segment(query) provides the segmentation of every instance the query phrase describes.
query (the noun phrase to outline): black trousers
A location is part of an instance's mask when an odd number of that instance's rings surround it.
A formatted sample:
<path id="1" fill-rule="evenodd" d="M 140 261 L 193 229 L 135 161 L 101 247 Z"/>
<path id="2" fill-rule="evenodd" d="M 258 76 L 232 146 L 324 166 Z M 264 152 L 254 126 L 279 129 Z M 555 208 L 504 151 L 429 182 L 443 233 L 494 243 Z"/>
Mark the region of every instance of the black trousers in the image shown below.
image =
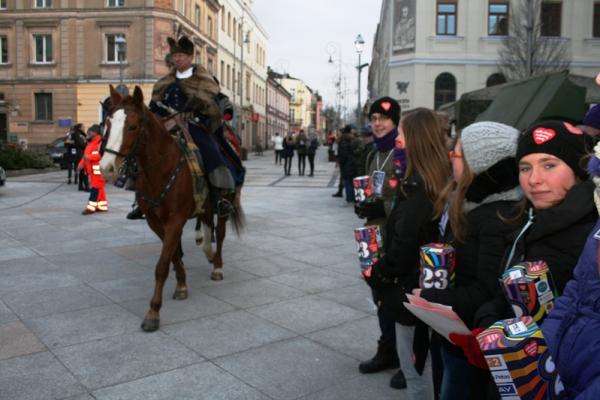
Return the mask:
<path id="1" fill-rule="evenodd" d="M 284 171 L 285 175 L 291 175 L 291 169 L 292 161 L 293 157 L 284 157 Z"/>
<path id="2" fill-rule="evenodd" d="M 314 174 L 314 166 L 315 154 L 308 154 L 308 157 L 310 169 L 310 176 L 313 176 Z"/>
<path id="3" fill-rule="evenodd" d="M 299 175 L 304 175 L 305 171 L 306 163 L 306 155 L 298 155 L 298 167 Z"/>

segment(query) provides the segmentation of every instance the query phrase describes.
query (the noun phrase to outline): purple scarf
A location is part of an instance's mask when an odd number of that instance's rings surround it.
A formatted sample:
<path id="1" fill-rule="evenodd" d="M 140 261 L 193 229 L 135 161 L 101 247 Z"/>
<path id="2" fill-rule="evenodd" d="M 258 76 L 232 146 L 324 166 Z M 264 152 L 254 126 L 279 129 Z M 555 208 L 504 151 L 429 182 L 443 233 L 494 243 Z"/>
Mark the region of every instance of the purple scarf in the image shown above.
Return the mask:
<path id="1" fill-rule="evenodd" d="M 386 152 L 394 148 L 395 144 L 395 140 L 398 134 L 397 128 L 394 128 L 384 136 L 380 138 L 373 136 L 375 145 L 376 145 L 377 151 L 382 152 Z"/>

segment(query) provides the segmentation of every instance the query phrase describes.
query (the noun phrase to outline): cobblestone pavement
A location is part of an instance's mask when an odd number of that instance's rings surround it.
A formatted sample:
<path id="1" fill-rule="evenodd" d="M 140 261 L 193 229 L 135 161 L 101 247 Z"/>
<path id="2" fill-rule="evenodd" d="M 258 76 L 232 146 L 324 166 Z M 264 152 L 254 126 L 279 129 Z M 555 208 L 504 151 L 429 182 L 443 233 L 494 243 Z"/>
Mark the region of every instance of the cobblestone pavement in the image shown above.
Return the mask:
<path id="1" fill-rule="evenodd" d="M 66 171 L 10 178 L 0 194 L 0 400 L 57 399 L 81 400 L 98 399 L 345 399 L 403 399 L 404 393 L 389 388 L 388 383 L 393 371 L 365 376 L 358 373 L 358 362 L 373 355 L 378 332 L 377 323 L 367 287 L 359 278 L 352 229 L 361 224 L 342 199 L 330 197 L 338 185 L 334 163 L 327 163 L 323 147 L 317 155 L 316 177 L 298 176 L 295 164 L 292 177 L 283 177 L 282 166 L 275 166 L 272 151 L 260 157 L 251 154 L 242 198 L 248 225 L 241 239 L 229 233 L 224 249 L 224 281 L 209 281 L 211 266 L 194 243 L 193 222 L 186 225 L 183 243 L 190 295 L 186 302 L 169 299 L 175 283 L 172 273 L 166 285 L 160 331 L 144 334 L 139 327 L 148 305 L 154 283 L 153 271 L 161 245 L 144 221 L 126 221 L 134 194 L 116 188 L 108 187 L 109 213 L 81 216 L 88 195 L 66 184 Z"/>

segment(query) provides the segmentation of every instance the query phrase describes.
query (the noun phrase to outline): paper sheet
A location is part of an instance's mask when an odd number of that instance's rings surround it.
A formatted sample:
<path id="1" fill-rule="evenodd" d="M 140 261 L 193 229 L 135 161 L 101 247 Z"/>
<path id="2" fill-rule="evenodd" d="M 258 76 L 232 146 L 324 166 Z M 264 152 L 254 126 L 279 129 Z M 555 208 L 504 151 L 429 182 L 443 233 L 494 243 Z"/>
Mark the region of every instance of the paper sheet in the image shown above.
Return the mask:
<path id="1" fill-rule="evenodd" d="M 467 334 L 471 334 L 471 332 L 457 314 L 453 311 L 451 307 L 436 303 L 432 303 L 420 297 L 407 294 L 407 297 L 410 303 L 404 303 L 407 309 L 417 317 L 441 335 L 450 340 L 449 333 Z"/>

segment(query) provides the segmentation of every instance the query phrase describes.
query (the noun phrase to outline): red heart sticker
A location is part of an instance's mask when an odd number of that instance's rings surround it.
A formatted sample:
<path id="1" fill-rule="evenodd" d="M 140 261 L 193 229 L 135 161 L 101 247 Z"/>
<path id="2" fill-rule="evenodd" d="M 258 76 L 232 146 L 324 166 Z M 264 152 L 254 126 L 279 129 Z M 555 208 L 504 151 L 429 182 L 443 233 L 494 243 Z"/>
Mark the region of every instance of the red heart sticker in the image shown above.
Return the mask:
<path id="1" fill-rule="evenodd" d="M 537 356 L 538 344 L 536 341 L 532 341 L 524 346 L 524 349 L 525 353 L 531 357 Z"/>
<path id="2" fill-rule="evenodd" d="M 552 139 L 556 136 L 556 132 L 552 129 L 540 127 L 540 128 L 535 129 L 533 133 L 533 136 L 535 143 L 539 145 L 551 140 Z"/>
<path id="3" fill-rule="evenodd" d="M 389 102 L 383 102 L 382 101 L 381 106 L 385 111 L 389 111 L 391 108 L 391 103 Z"/>
<path id="4" fill-rule="evenodd" d="M 567 122 L 563 122 L 565 126 L 569 131 L 571 133 L 577 135 L 582 135 L 584 132 L 580 129 Z"/>
<path id="5" fill-rule="evenodd" d="M 393 189 L 395 189 L 397 186 L 398 182 L 396 178 L 390 178 L 388 182 L 389 187 Z"/>

